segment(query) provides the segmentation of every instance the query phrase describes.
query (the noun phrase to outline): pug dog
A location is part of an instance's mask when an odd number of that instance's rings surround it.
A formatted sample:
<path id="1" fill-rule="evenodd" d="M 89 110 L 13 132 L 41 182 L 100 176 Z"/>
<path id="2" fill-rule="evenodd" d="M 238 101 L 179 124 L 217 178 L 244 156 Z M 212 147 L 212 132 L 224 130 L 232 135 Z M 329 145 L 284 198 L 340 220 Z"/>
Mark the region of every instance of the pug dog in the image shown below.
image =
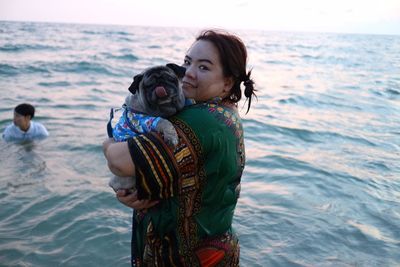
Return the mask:
<path id="1" fill-rule="evenodd" d="M 173 147 L 178 144 L 178 135 L 172 123 L 166 119 L 175 114 L 182 109 L 186 103 L 181 84 L 181 80 L 185 73 L 185 68 L 175 64 L 171 63 L 164 66 L 157 66 L 149 68 L 134 77 L 133 81 L 129 88 L 129 93 L 125 100 L 123 107 L 123 112 L 117 124 L 110 131 L 112 116 L 108 125 L 108 135 L 118 142 L 126 141 L 130 137 L 143 133 L 154 131 L 160 133 L 167 145 Z M 124 177 L 112 176 L 108 184 L 116 191 L 119 189 L 134 189 L 135 181 L 135 177 Z"/>

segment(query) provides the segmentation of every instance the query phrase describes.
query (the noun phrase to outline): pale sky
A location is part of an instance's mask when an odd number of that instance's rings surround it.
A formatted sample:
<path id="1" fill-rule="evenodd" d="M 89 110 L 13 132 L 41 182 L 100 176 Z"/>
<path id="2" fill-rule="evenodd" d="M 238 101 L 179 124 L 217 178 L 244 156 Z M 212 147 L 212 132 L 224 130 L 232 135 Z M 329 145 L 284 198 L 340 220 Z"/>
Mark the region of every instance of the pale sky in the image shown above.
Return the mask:
<path id="1" fill-rule="evenodd" d="M 393 34 L 400 35 L 400 0 L 242 0 L 99 0 L 0 0 L 0 20 L 60 22 L 103 24 L 160 26 L 195 27 L 201 28 L 212 27 L 231 29 L 259 29 L 277 31 L 305 31 L 358 33 Z"/>

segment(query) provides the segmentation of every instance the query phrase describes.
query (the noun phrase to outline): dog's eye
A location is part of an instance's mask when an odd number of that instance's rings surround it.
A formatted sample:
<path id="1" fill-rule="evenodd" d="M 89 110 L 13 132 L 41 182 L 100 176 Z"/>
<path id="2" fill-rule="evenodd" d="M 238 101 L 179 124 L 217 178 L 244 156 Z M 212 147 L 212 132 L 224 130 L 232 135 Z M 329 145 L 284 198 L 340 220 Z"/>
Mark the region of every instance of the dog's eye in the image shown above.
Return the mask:
<path id="1" fill-rule="evenodd" d="M 175 83 L 177 80 L 178 79 L 174 76 L 172 76 L 168 74 L 165 74 L 161 76 L 162 80 Z"/>
<path id="2" fill-rule="evenodd" d="M 167 80 L 171 82 L 176 82 L 177 81 L 176 77 L 170 76 L 166 77 Z"/>
<path id="3" fill-rule="evenodd" d="M 152 87 L 156 85 L 156 80 L 152 79 L 148 79 L 150 80 L 143 81 L 143 85 L 147 87 Z"/>

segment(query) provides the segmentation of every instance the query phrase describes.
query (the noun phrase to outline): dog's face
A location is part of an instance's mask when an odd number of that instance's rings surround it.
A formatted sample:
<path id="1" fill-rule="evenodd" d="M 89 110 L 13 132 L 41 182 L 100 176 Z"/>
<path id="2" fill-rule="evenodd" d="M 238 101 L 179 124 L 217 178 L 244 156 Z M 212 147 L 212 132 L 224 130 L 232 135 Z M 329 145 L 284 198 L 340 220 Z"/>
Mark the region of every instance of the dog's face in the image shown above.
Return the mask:
<path id="1" fill-rule="evenodd" d="M 126 99 L 127 106 L 137 111 L 156 117 L 168 117 L 174 114 L 183 108 L 185 103 L 185 99 L 181 85 L 181 79 L 184 75 L 186 69 L 174 64 L 168 64 L 165 66 L 158 66 L 147 69 L 140 74 L 135 76 L 133 82 L 129 88 L 130 94 Z"/>

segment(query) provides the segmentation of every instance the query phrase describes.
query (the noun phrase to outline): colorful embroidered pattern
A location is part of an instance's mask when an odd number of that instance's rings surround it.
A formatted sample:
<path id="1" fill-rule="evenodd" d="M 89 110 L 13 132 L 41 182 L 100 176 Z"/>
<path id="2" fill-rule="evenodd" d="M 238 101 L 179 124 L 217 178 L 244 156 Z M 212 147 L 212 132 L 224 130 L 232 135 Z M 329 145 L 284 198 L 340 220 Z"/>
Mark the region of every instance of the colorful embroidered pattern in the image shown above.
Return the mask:
<path id="1" fill-rule="evenodd" d="M 196 135 L 191 128 L 182 121 L 176 119 L 171 120 L 177 128 L 179 134 L 183 131 L 184 135 L 180 134 L 180 142 L 178 142 L 188 150 L 186 157 L 178 162 L 179 169 L 181 170 L 179 201 L 178 231 L 180 242 L 179 251 L 187 266 L 198 266 L 198 261 L 195 261 L 194 249 L 197 245 L 199 240 L 197 238 L 197 223 L 194 216 L 196 214 L 201 210 L 201 197 L 206 177 L 205 172 L 203 169 L 203 158 L 201 145 Z M 179 154 L 180 148 L 175 151 L 175 155 Z"/>
<path id="2" fill-rule="evenodd" d="M 160 203 L 144 215 L 142 220 L 136 215 L 138 226 L 134 229 L 138 235 L 139 245 L 136 266 L 214 266 L 218 267 L 227 266 L 239 267 L 239 246 L 237 238 L 229 231 L 231 224 L 225 215 L 208 216 L 206 212 L 221 204 L 218 197 L 231 190 L 232 183 L 238 183 L 232 190 L 234 197 L 228 198 L 229 204 L 227 215 L 232 214 L 235 206 L 240 188 L 240 179 L 245 159 L 243 137 L 240 119 L 234 110 L 229 107 L 221 107 L 214 103 L 197 104 L 193 109 L 186 110 L 186 114 L 171 119 L 178 133 L 179 143 L 173 150 L 164 144 L 163 140 L 157 134 L 149 133 L 128 139 L 129 149 L 136 168 L 137 187 L 140 198 L 161 199 Z M 205 153 L 212 153 L 213 149 L 217 149 L 221 142 L 213 142 L 207 133 L 201 132 L 203 121 L 197 112 L 206 116 L 211 123 L 210 133 L 225 128 L 223 137 L 230 143 L 222 142 L 222 145 L 228 145 L 233 148 L 232 153 L 236 153 L 236 157 L 221 157 L 226 161 L 204 161 Z M 230 174 L 223 176 L 215 175 L 221 167 L 233 170 Z M 223 182 L 218 195 L 212 194 L 214 188 L 209 185 L 219 183 Z M 201 202 L 208 198 L 208 203 Z M 206 109 L 199 112 L 199 108 Z"/>
<path id="3" fill-rule="evenodd" d="M 150 132 L 149 134 L 136 136 L 128 139 L 129 150 L 137 168 L 136 179 L 136 184 L 139 199 L 163 199 L 171 197 L 175 195 L 178 189 L 178 184 L 179 172 L 177 167 L 173 161 L 167 161 L 164 159 L 171 157 L 171 152 L 160 137 L 156 134 Z"/>
<path id="4" fill-rule="evenodd" d="M 235 267 L 239 266 L 239 259 L 240 253 L 239 242 L 236 236 L 229 233 L 224 234 L 216 237 L 208 238 L 202 241 L 198 247 L 195 252 L 200 262 L 200 266 L 215 267 Z"/>
<path id="5" fill-rule="evenodd" d="M 171 234 L 166 235 L 161 238 L 156 236 L 151 221 L 147 228 L 146 234 L 146 245 L 145 250 L 143 254 L 143 265 L 139 264 L 138 263 L 137 267 L 144 266 L 157 266 L 163 267 L 176 266 L 184 266 L 181 261 L 182 261 L 177 249 L 178 245 L 178 242 L 175 235 Z M 156 265 L 154 263 L 159 263 Z"/>
<path id="6" fill-rule="evenodd" d="M 207 108 L 209 112 L 215 114 L 217 118 L 221 121 L 222 121 L 234 132 L 235 136 L 240 137 L 243 135 L 243 131 L 241 123 L 240 118 L 237 117 L 236 113 L 232 111 L 229 107 L 222 106 L 215 103 L 203 103 L 201 107 L 203 108 Z"/>

